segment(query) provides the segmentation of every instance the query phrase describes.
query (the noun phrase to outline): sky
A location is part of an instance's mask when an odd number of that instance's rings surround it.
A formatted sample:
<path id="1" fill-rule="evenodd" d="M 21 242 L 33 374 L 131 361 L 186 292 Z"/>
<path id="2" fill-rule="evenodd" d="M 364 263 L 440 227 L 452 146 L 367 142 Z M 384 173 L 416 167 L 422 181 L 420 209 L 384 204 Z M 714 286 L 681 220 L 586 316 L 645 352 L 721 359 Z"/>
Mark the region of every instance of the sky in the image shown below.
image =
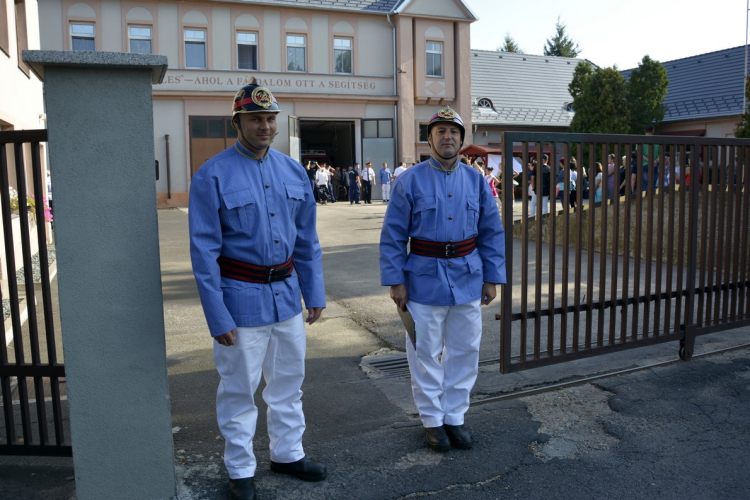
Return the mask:
<path id="1" fill-rule="evenodd" d="M 601 67 L 617 66 L 619 70 L 635 68 L 645 55 L 661 62 L 669 61 L 746 44 L 746 20 L 748 0 L 537 0 L 463 0 L 479 20 L 471 25 L 471 49 L 494 50 L 503 45 L 505 34 L 509 33 L 523 52 L 542 55 L 547 39 L 554 37 L 557 16 L 566 27 L 566 34 L 579 45 L 580 52 L 577 57 L 584 58 Z"/>

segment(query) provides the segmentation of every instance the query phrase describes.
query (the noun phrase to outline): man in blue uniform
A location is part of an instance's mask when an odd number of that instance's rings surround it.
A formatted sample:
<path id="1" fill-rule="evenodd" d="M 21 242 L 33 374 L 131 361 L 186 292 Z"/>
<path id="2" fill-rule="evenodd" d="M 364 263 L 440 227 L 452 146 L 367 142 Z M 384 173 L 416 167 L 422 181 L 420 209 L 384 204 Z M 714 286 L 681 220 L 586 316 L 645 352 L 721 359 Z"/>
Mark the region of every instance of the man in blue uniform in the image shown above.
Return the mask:
<path id="1" fill-rule="evenodd" d="M 451 446 L 468 450 L 473 444 L 472 436 L 464 426 L 464 415 L 469 407 L 470 392 L 478 374 L 479 349 L 482 327 L 480 304 L 489 304 L 496 297 L 496 284 L 506 283 L 504 232 L 496 205 L 488 184 L 478 171 L 459 162 L 458 155 L 464 139 L 465 131 L 461 117 L 450 107 L 440 110 L 428 123 L 428 142 L 432 153 L 429 159 L 403 172 L 394 183 L 381 234 L 380 247 L 381 285 L 390 287 L 390 295 L 399 308 L 408 310 L 414 321 L 416 336 L 414 343 L 407 335 L 406 348 L 412 380 L 412 392 L 424 426 L 427 445 L 437 451 L 448 451 Z"/>
<path id="2" fill-rule="evenodd" d="M 360 176 L 359 163 L 355 163 L 354 167 L 350 167 L 347 173 L 349 182 L 349 198 L 350 204 L 360 204 Z"/>
<path id="3" fill-rule="evenodd" d="M 325 466 L 306 457 L 301 443 L 305 426 L 300 389 L 304 378 L 305 332 L 300 295 L 304 298 L 308 325 L 316 322 L 325 306 L 322 255 L 316 231 L 316 204 L 305 170 L 299 163 L 270 147 L 277 130 L 276 117 L 280 110 L 271 91 L 252 83 L 240 89 L 234 100 L 232 122 L 238 133 L 237 143 L 205 163 L 191 180 L 189 214 L 192 265 L 209 330 L 213 338 L 214 360 L 221 378 L 216 399 L 218 424 L 225 439 L 224 461 L 230 478 L 229 489 L 232 500 L 256 499 L 254 479 L 256 463 L 252 445 L 258 412 L 253 399 L 262 375 L 267 383 L 262 395 L 268 407 L 267 426 L 270 440 L 271 470 L 310 481 L 322 480 L 328 475 Z"/>

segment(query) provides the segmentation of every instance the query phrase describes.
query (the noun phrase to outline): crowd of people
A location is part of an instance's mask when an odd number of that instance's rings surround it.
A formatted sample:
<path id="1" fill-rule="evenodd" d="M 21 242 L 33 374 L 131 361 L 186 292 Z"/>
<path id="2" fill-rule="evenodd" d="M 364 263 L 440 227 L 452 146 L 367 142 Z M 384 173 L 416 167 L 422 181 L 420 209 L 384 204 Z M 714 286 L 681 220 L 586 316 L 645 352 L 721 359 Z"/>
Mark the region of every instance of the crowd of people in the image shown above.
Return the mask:
<path id="1" fill-rule="evenodd" d="M 307 161 L 305 167 L 317 203 L 323 205 L 340 201 L 348 201 L 352 204 L 372 204 L 372 188 L 380 183 L 382 190 L 382 203 L 390 202 L 390 190 L 392 182 L 407 169 L 406 163 L 402 162 L 398 167 L 391 171 L 387 163 L 383 163 L 377 175 L 368 160 L 362 168 L 358 162 L 348 167 L 335 167 L 327 164 L 327 162 Z"/>
<path id="2" fill-rule="evenodd" d="M 637 146 L 631 151 L 630 162 L 627 155 L 623 155 L 618 166 L 615 154 L 608 154 L 606 167 L 600 162 L 595 162 L 593 185 L 589 182 L 589 173 L 584 166 L 579 170 L 576 158 L 572 157 L 566 166 L 564 158 L 560 159 L 553 186 L 551 182 L 553 174 L 548 163 L 548 154 L 541 155 L 541 167 L 535 158 L 527 162 L 528 184 L 526 194 L 529 200 L 529 215 L 533 217 L 537 212 L 537 207 L 541 204 L 541 214 L 549 213 L 549 200 L 551 189 L 555 188 L 555 198 L 564 209 L 566 187 L 568 187 L 568 203 L 571 209 L 577 210 L 579 199 L 591 200 L 595 203 L 603 201 L 606 182 L 606 200 L 612 200 L 618 196 L 661 188 L 669 188 L 682 184 L 690 186 L 691 156 L 686 157 L 684 172 L 678 164 L 672 165 L 670 150 L 663 153 L 664 166 L 661 166 L 662 153 L 660 145 L 655 145 L 643 144 Z M 537 170 L 541 177 L 541 195 L 538 191 Z M 653 127 L 647 127 L 646 135 L 653 135 Z M 702 169 L 699 169 L 699 182 L 702 182 Z"/>

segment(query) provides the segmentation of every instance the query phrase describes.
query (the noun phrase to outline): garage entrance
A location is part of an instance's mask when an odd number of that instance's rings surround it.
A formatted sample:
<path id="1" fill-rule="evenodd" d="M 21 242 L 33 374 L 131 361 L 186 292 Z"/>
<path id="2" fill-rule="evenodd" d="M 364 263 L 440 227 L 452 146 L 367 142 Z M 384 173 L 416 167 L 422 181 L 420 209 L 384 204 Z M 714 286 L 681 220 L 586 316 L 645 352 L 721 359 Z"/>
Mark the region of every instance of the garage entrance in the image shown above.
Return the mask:
<path id="1" fill-rule="evenodd" d="M 356 159 L 355 138 L 355 121 L 335 121 L 299 119 L 301 149 L 303 156 L 305 151 L 325 151 L 334 167 L 339 166 L 347 168 L 355 163 Z"/>

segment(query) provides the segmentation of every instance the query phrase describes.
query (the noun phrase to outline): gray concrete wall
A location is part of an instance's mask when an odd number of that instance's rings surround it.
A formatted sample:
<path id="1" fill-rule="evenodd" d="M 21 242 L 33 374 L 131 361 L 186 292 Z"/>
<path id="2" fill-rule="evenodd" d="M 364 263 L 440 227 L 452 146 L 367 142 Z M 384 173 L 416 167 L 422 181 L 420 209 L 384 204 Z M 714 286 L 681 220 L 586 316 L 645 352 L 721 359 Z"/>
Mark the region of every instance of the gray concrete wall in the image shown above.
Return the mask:
<path id="1" fill-rule="evenodd" d="M 152 81 L 158 83 L 166 68 L 166 57 L 131 54 L 55 52 L 25 52 L 25 57 L 44 80 L 49 133 L 50 168 L 55 191 L 55 221 L 61 321 L 69 403 L 77 499 L 169 499 L 175 495 L 175 483 L 162 302 L 155 189 L 152 93 Z"/>

